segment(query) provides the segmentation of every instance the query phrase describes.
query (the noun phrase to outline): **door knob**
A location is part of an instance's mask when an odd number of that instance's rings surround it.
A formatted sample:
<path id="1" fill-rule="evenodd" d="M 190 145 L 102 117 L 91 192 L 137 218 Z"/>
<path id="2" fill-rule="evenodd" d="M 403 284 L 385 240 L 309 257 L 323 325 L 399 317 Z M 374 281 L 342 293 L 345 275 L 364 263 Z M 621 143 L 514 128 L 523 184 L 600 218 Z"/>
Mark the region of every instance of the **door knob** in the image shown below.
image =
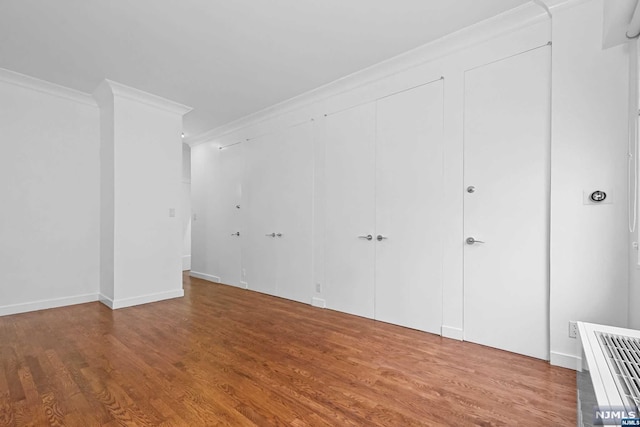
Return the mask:
<path id="1" fill-rule="evenodd" d="M 284 235 L 281 233 L 277 233 L 276 235 L 277 237 L 281 237 Z"/>
<path id="2" fill-rule="evenodd" d="M 265 234 L 265 236 L 270 237 L 276 237 L 276 233 L 274 232 L 275 233 Z"/>
<path id="3" fill-rule="evenodd" d="M 385 239 L 388 239 L 388 237 L 381 235 L 377 235 L 377 238 L 376 236 L 377 241 L 381 241 Z"/>
<path id="4" fill-rule="evenodd" d="M 466 244 L 471 245 L 475 244 L 476 243 L 486 243 L 483 241 L 477 240 L 473 237 L 468 237 L 466 240 Z"/>
<path id="5" fill-rule="evenodd" d="M 374 238 L 373 237 L 370 233 L 369 235 L 363 236 L 358 236 L 358 238 L 365 239 L 369 241 L 370 241 Z"/>
<path id="6" fill-rule="evenodd" d="M 240 236 L 240 232 L 235 232 L 237 233 L 232 233 L 231 236 Z"/>
<path id="7" fill-rule="evenodd" d="M 468 193 L 474 193 L 476 190 L 477 189 L 473 186 L 468 186 L 466 190 L 467 190 Z"/>

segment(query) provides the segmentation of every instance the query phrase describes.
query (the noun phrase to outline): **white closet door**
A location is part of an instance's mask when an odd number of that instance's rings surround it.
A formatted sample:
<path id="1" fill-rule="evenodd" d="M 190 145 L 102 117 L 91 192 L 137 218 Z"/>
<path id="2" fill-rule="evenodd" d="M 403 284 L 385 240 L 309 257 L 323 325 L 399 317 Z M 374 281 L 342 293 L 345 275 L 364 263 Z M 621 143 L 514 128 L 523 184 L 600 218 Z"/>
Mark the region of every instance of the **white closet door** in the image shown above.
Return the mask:
<path id="1" fill-rule="evenodd" d="M 278 142 L 274 149 L 274 163 L 272 164 L 276 185 L 272 192 L 273 196 L 271 207 L 274 211 L 277 252 L 277 296 L 305 303 L 310 303 L 313 290 L 312 260 L 313 206 L 313 167 L 312 124 L 308 123 L 284 130 L 277 135 Z"/>
<path id="2" fill-rule="evenodd" d="M 549 176 L 550 124 L 550 48 L 544 47 L 465 72 L 464 170 L 465 187 L 474 186 L 473 192 L 464 192 L 464 224 L 465 238 L 475 238 L 483 243 L 464 244 L 464 339 L 486 345 L 543 359 L 549 358 L 548 338 L 549 322 L 548 308 Z"/>
<path id="3" fill-rule="evenodd" d="M 326 151 L 325 162 L 326 203 L 325 222 L 325 281 L 323 293 L 328 308 L 370 318 L 374 318 L 374 256 L 375 242 L 358 236 L 375 235 L 375 148 L 375 102 L 330 115 L 326 119 L 325 147 Z"/>
<path id="4" fill-rule="evenodd" d="M 219 235 L 215 242 L 219 245 L 219 276 L 222 283 L 235 286 L 240 286 L 241 278 L 241 239 L 245 237 L 241 231 L 241 211 L 237 206 L 241 204 L 242 190 L 242 181 L 244 166 L 244 145 L 240 144 L 225 148 L 220 151 L 218 177 L 224 184 L 219 186 L 218 208 L 220 212 L 219 220 L 223 227 L 218 227 Z M 240 236 L 235 234 L 240 232 Z"/>
<path id="5" fill-rule="evenodd" d="M 442 320 L 442 246 L 441 223 L 442 202 L 443 86 L 441 80 L 381 99 L 377 102 L 376 181 L 376 236 L 382 236 L 383 240 L 376 239 L 376 260 L 375 319 L 434 333 L 440 333 Z"/>
<path id="6" fill-rule="evenodd" d="M 247 204 L 244 214 L 246 221 L 246 236 L 242 236 L 243 240 L 242 262 L 243 268 L 246 272 L 246 280 L 249 289 L 269 294 L 276 295 L 277 256 L 276 251 L 276 211 L 273 206 L 278 193 L 278 178 L 273 165 L 278 161 L 276 149 L 278 142 L 276 135 L 269 135 L 248 141 L 245 150 L 247 162 L 243 189 L 247 192 L 246 198 Z"/>

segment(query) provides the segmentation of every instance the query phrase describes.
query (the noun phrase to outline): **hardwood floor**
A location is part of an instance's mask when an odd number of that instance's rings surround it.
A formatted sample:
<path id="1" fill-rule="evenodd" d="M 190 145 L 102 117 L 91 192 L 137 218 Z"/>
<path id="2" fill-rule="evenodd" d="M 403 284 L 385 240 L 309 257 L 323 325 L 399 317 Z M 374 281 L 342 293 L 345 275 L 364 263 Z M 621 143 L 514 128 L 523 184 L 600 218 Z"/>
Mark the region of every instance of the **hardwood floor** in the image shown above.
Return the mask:
<path id="1" fill-rule="evenodd" d="M 479 425 L 567 426 L 576 424 L 575 373 L 535 359 L 288 301 L 185 276 L 185 298 L 112 311 L 98 302 L 0 318 L 0 426 L 95 426 L 140 425 L 144 426 L 281 425 L 297 426 L 456 426 Z"/>

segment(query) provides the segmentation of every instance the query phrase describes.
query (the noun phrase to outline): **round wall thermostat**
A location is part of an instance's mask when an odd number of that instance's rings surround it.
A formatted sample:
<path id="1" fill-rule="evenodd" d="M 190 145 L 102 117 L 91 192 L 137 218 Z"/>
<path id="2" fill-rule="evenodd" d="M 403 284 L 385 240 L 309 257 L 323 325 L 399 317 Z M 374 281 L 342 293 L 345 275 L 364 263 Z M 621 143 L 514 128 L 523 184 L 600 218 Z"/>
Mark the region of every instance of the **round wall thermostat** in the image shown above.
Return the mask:
<path id="1" fill-rule="evenodd" d="M 607 196 L 605 192 L 603 191 L 597 190 L 599 191 L 594 191 L 590 196 L 591 201 L 596 202 L 601 202 L 605 200 Z"/>

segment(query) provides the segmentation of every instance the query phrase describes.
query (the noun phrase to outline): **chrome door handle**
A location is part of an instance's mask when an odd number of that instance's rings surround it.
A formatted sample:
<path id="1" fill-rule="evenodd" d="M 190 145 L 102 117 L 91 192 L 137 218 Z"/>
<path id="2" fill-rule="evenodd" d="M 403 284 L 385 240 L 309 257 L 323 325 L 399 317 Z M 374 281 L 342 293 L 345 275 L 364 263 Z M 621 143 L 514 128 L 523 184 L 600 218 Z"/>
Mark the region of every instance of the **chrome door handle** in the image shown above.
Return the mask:
<path id="1" fill-rule="evenodd" d="M 235 232 L 237 233 L 232 233 L 231 236 L 240 236 L 240 232 Z"/>
<path id="2" fill-rule="evenodd" d="M 275 233 L 265 234 L 265 236 L 270 237 L 276 237 L 276 233 L 274 232 Z"/>
<path id="3" fill-rule="evenodd" d="M 365 239 L 369 241 L 370 241 L 374 238 L 373 237 L 370 233 L 369 235 L 363 236 L 358 236 L 358 238 Z"/>
<path id="4" fill-rule="evenodd" d="M 388 239 L 388 237 L 381 235 L 377 235 L 377 238 L 376 236 L 377 241 L 381 241 L 385 239 Z"/>
<path id="5" fill-rule="evenodd" d="M 473 237 L 468 237 L 466 240 L 466 244 L 471 245 L 475 244 L 476 243 L 486 243 L 483 241 L 477 240 Z"/>
<path id="6" fill-rule="evenodd" d="M 281 233 L 277 233 L 276 235 L 277 237 L 281 237 L 284 235 Z"/>

